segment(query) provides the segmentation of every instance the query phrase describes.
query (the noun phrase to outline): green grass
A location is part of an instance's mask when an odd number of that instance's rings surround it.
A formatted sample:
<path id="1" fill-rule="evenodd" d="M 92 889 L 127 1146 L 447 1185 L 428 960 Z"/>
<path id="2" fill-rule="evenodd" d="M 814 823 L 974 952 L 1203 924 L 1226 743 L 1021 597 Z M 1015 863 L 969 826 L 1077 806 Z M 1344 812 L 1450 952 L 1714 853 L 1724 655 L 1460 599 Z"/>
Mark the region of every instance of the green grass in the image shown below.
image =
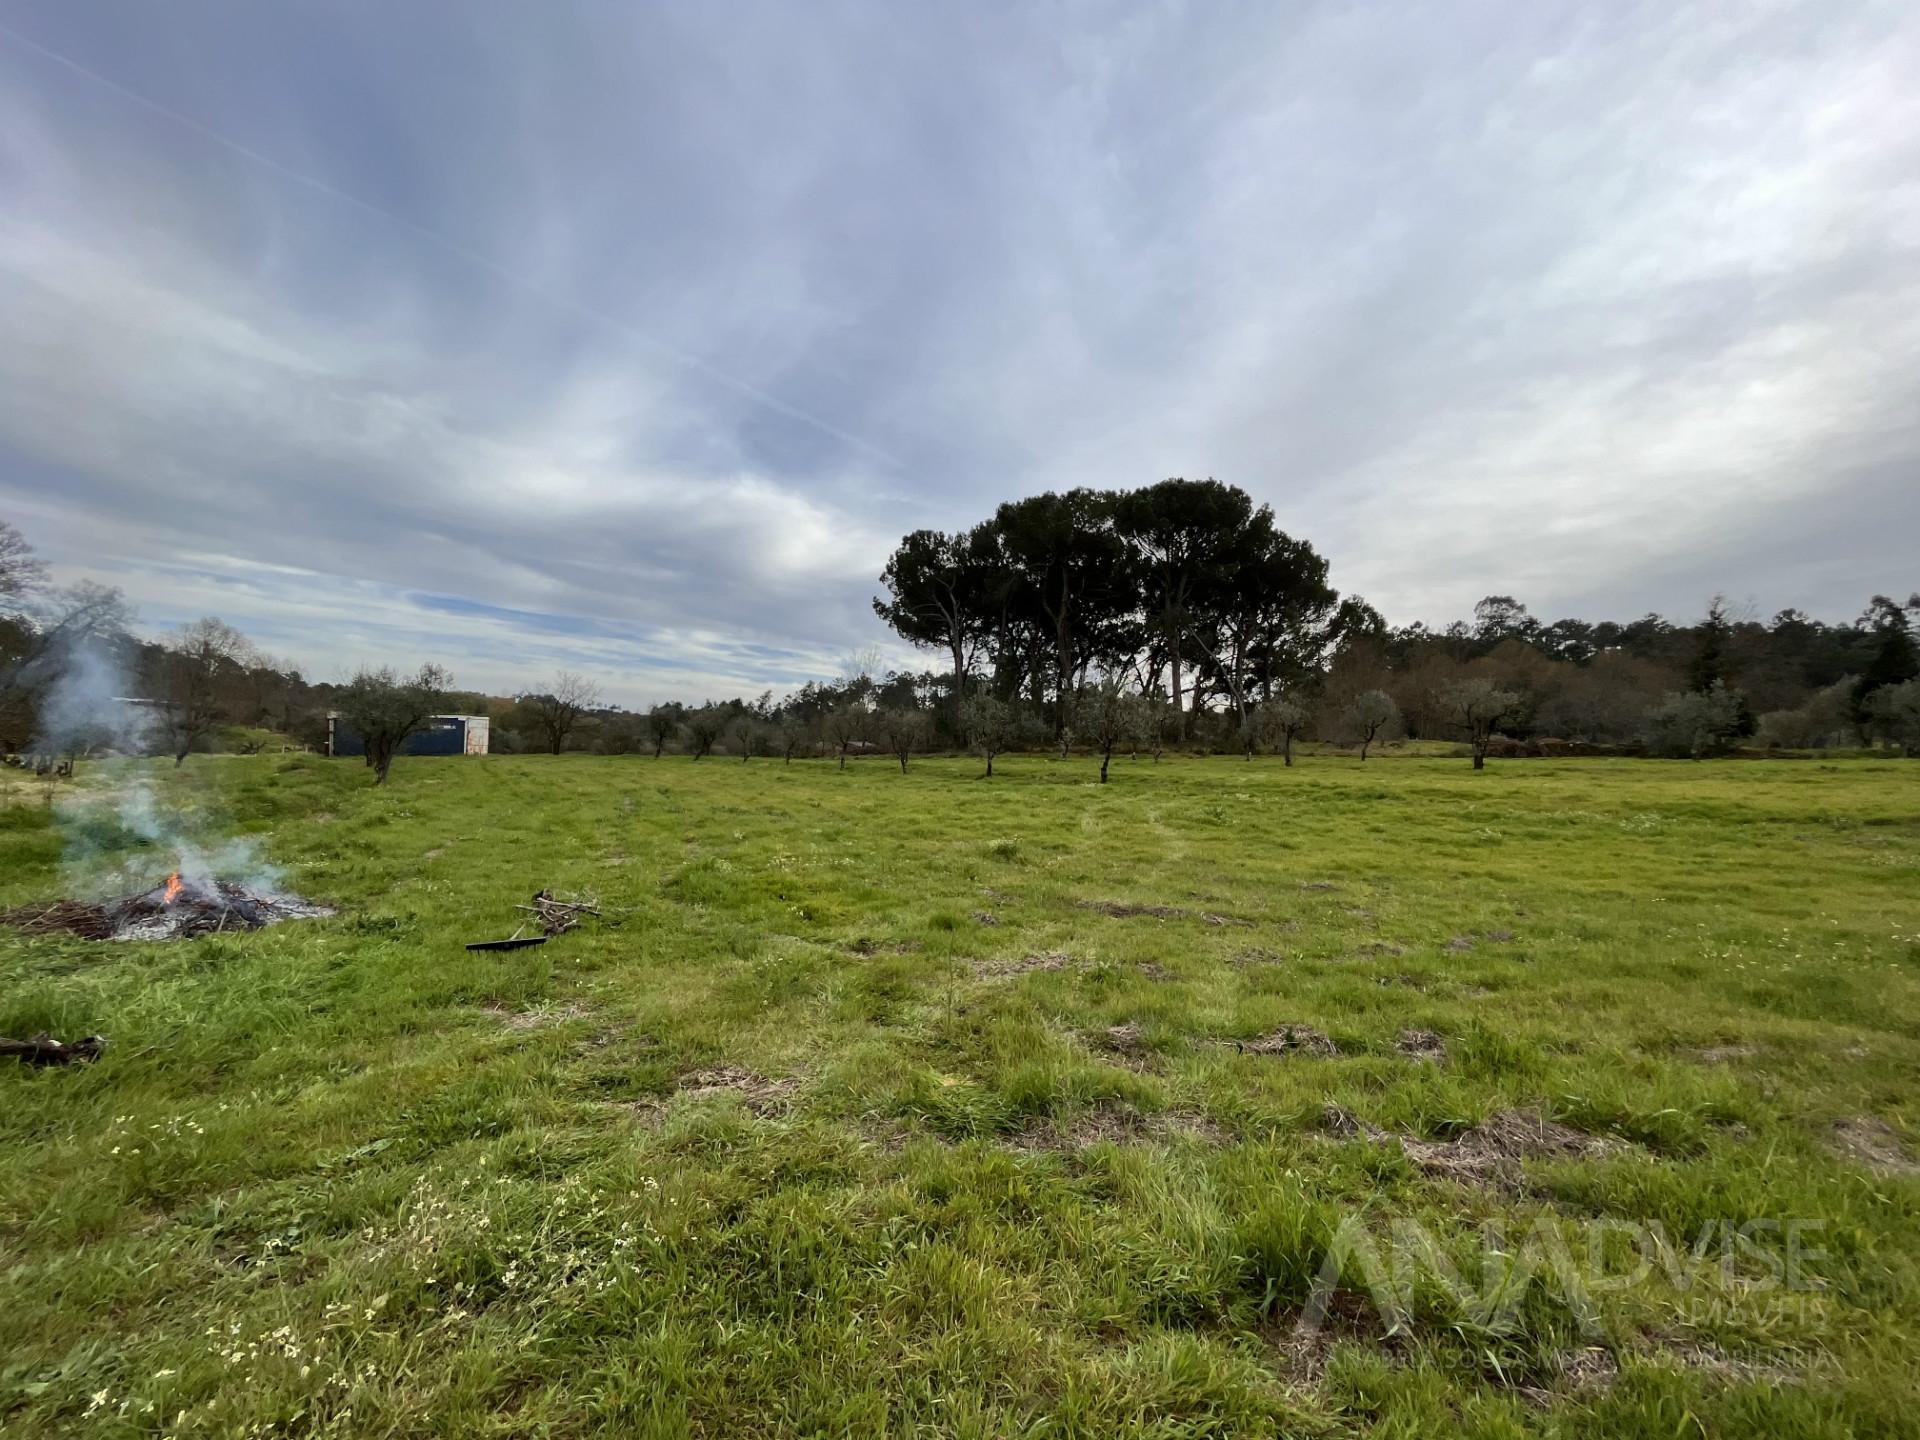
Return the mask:
<path id="1" fill-rule="evenodd" d="M 247 833 L 336 918 L 167 946 L 0 937 L 0 1033 L 108 1034 L 112 1049 L 91 1069 L 0 1072 L 0 1430 L 11 1435 L 1890 1435 L 1911 1433 L 1920 1324 L 1920 1179 L 1898 1172 L 1920 1057 L 1920 764 L 1510 761 L 1478 774 L 1455 759 L 1121 760 L 1105 788 L 1086 759 L 1002 758 L 990 782 L 968 761 L 802 763 L 530 757 L 401 762 L 383 791 L 355 763 L 267 755 L 147 771 L 208 837 Z M 1585 1311 L 1561 1286 L 1534 1284 L 1511 1316 L 1485 1316 L 1421 1271 L 1397 1330 L 1362 1303 L 1364 1267 L 1348 1255 L 1327 1330 L 1302 1338 L 1293 1325 L 1348 1220 L 1383 1238 L 1408 1219 L 1479 1276 L 1484 1223 L 1584 1244 L 1595 1220 L 1659 1225 L 1672 1244 L 1642 1281 L 1594 1286 Z M 1426 1171 L 1394 1137 L 1442 1143 L 1501 1111 L 1535 1105 L 1608 1148 L 1526 1161 L 1503 1185 Z M 38 799 L 0 810 L 0 905 L 63 894 L 65 838 Z M 461 942 L 509 934 L 536 887 L 598 894 L 607 916 L 536 950 L 476 955 Z M 1769 1284 L 1785 1231 L 1692 1253 L 1703 1224 L 1815 1221 L 1797 1289 Z M 167 866 L 94 806 L 82 831 L 116 863 L 157 878 Z M 1339 1055 L 1247 1055 L 1230 1046 L 1292 1022 L 1325 1031 Z M 1836 1152 L 1836 1125 L 1880 1121 L 1881 1167 Z M 724 1066 L 749 1074 L 745 1089 L 675 1094 L 690 1075 Z M 1418 1064 L 1395 1048 L 1406 1028 L 1440 1034 L 1447 1058 Z M 1114 917 L 1084 900 L 1179 911 Z M 1336 1134 L 1330 1104 L 1368 1130 Z"/>

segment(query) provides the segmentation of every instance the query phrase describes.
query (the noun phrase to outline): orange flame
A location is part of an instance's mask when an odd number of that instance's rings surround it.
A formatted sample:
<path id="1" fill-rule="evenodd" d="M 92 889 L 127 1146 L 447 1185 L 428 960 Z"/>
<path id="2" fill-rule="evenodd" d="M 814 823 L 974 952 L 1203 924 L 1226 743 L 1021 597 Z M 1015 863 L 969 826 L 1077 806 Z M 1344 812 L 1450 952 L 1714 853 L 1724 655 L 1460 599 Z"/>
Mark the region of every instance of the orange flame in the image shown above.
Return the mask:
<path id="1" fill-rule="evenodd" d="M 167 904 L 172 904 L 178 897 L 183 887 L 183 883 L 178 872 L 174 872 L 167 879 L 163 900 Z"/>

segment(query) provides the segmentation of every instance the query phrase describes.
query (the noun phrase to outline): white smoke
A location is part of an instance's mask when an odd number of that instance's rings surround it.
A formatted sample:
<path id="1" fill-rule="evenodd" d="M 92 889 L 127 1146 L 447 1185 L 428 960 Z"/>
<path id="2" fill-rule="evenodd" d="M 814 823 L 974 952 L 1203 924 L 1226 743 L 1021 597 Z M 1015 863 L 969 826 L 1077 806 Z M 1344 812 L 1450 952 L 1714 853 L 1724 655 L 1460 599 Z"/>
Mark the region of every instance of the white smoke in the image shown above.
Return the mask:
<path id="1" fill-rule="evenodd" d="M 106 753 L 109 758 L 95 764 L 85 786 L 63 797 L 55 809 L 65 836 L 64 867 L 75 893 L 103 894 L 145 890 L 175 872 L 189 890 L 210 892 L 215 880 L 232 880 L 262 895 L 280 894 L 280 872 L 261 854 L 257 839 L 241 836 L 210 844 L 196 834 L 195 813 L 157 785 L 140 757 L 152 750 L 162 716 L 151 706 L 137 703 L 119 654 L 108 643 L 92 642 L 67 647 L 56 657 L 54 678 L 42 693 L 36 751 L 48 756 L 79 756 Z"/>

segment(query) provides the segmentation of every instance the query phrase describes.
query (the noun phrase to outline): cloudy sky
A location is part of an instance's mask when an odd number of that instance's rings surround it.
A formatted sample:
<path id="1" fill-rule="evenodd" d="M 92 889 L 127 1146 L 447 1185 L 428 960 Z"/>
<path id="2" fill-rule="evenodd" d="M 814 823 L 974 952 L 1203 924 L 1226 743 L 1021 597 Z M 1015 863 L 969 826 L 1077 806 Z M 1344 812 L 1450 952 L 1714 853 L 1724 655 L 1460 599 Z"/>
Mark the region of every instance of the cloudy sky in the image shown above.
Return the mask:
<path id="1" fill-rule="evenodd" d="M 1489 591 L 1516 593 L 1540 615 L 1697 614 L 1711 594 L 1849 619 L 1873 590 L 1912 590 L 1920 508 L 1920 6 L 1890 3 L 1131 4 L 659 4 L 286 0 L 0 0 L 0 508 L 58 567 L 123 585 L 151 630 L 214 612 L 326 679 L 363 660 L 447 661 L 462 684 L 502 689 L 566 666 L 594 673 L 623 702 L 751 691 L 833 673 L 849 648 L 885 638 L 868 605 L 889 545 L 908 528 L 967 524 L 1016 494 L 1206 474 L 1244 486 L 1332 559 L 1334 581 L 1400 621 L 1452 619 Z"/>

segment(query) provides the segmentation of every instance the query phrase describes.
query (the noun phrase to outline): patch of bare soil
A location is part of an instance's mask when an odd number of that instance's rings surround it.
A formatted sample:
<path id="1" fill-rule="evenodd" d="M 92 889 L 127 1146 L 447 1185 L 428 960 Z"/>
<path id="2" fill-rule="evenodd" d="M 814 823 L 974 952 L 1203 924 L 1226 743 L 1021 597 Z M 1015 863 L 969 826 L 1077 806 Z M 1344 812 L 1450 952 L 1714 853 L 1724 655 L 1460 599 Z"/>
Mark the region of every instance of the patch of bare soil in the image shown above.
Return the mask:
<path id="1" fill-rule="evenodd" d="M 1188 1112 L 1167 1112 L 1147 1116 L 1129 1107 L 1108 1105 L 1076 1111 L 1066 1116 L 1036 1121 L 1009 1140 L 1010 1147 L 1023 1153 L 1072 1152 L 1103 1143 L 1134 1144 L 1165 1140 L 1192 1139 L 1208 1145 L 1229 1144 L 1228 1134 L 1206 1116 Z"/>
<path id="2" fill-rule="evenodd" d="M 562 1005 L 540 1005 L 517 1011 L 498 1005 L 485 1006 L 485 1013 L 500 1021 L 507 1030 L 519 1033 L 526 1033 L 586 1017 L 591 1012 L 584 1006 L 570 1002 Z"/>
<path id="3" fill-rule="evenodd" d="M 1055 972 L 1071 968 L 1077 963 L 1065 951 L 1047 951 L 1007 960 L 977 962 L 974 967 L 975 975 L 981 978 L 1000 978 L 1038 972 Z"/>
<path id="4" fill-rule="evenodd" d="M 1384 1133 L 1360 1120 L 1351 1109 L 1335 1102 L 1328 1102 L 1323 1106 L 1319 1119 L 1320 1130 L 1328 1136 L 1339 1139 L 1362 1137 L 1377 1143 L 1385 1138 Z"/>
<path id="5" fill-rule="evenodd" d="M 865 957 L 881 954 L 899 955 L 913 953 L 918 949 L 916 943 L 905 941 L 882 941 L 863 937 L 852 942 L 848 948 L 852 953 Z"/>
<path id="6" fill-rule="evenodd" d="M 715 1095 L 734 1094 L 740 1096 L 749 1110 L 758 1117 L 780 1112 L 787 1108 L 800 1083 L 798 1077 L 769 1078 L 736 1066 L 722 1065 L 691 1071 L 681 1076 L 676 1087 L 677 1094 L 698 1099 Z"/>
<path id="7" fill-rule="evenodd" d="M 1623 1142 L 1582 1132 L 1549 1119 L 1538 1109 L 1500 1111 L 1452 1141 L 1431 1141 L 1404 1134 L 1398 1137 L 1401 1150 L 1425 1173 L 1470 1184 L 1518 1186 L 1523 1176 L 1521 1161 L 1532 1158 L 1589 1159 L 1621 1152 Z"/>
<path id="8" fill-rule="evenodd" d="M 1556 1357 L 1556 1366 L 1561 1380 L 1567 1388 L 1577 1393 L 1591 1395 L 1602 1394 L 1611 1389 L 1620 1374 L 1618 1361 L 1611 1351 L 1599 1346 L 1591 1346 L 1567 1352 Z"/>
<path id="9" fill-rule="evenodd" d="M 1443 948 L 1450 952 L 1459 953 L 1470 951 L 1475 948 L 1475 938 L 1469 935 L 1456 935 L 1446 941 Z"/>
<path id="10" fill-rule="evenodd" d="M 1297 1393 L 1309 1393 L 1318 1388 L 1335 1345 L 1343 1340 L 1363 1342 L 1376 1351 L 1395 1358 L 1403 1352 L 1406 1342 L 1402 1336 L 1387 1334 L 1378 1313 L 1364 1297 L 1337 1290 L 1327 1298 L 1325 1313 L 1317 1324 L 1306 1324 L 1297 1319 L 1281 1321 L 1266 1328 L 1265 1335 L 1273 1347 L 1275 1366 L 1282 1386 Z"/>
<path id="11" fill-rule="evenodd" d="M 1083 900 L 1076 903 L 1079 908 L 1096 911 L 1113 918 L 1130 918 L 1145 916 L 1162 919 L 1180 918 L 1187 912 L 1178 907 L 1155 905 L 1136 905 L 1123 902 L 1095 900 Z"/>
<path id="12" fill-rule="evenodd" d="M 1303 1024 L 1285 1024 L 1269 1034 L 1253 1040 L 1231 1042 L 1240 1053 L 1267 1056 L 1291 1056 L 1296 1055 L 1335 1056 L 1340 1053 L 1337 1046 L 1324 1032 Z"/>
<path id="13" fill-rule="evenodd" d="M 1116 1054 L 1132 1058 L 1142 1058 L 1148 1050 L 1143 1030 L 1134 1022 L 1127 1022 L 1109 1027 L 1099 1035 L 1098 1042 L 1101 1047 Z"/>
<path id="14" fill-rule="evenodd" d="M 971 918 L 977 923 L 986 927 L 997 927 L 1001 923 L 997 915 L 991 912 L 983 910 L 976 910 L 971 912 Z"/>
<path id="15" fill-rule="evenodd" d="M 1484 932 L 1484 938 L 1488 941 L 1494 943 L 1510 943 L 1516 938 L 1514 931 L 1507 929 L 1495 929 Z"/>
<path id="16" fill-rule="evenodd" d="M 1916 1163 L 1899 1134 L 1885 1121 L 1875 1116 L 1857 1116 L 1841 1120 L 1833 1126 L 1829 1141 L 1830 1148 L 1841 1157 L 1862 1164 L 1877 1175 L 1920 1175 L 1920 1163 Z"/>
<path id="17" fill-rule="evenodd" d="M 1700 1063 L 1711 1065 L 1725 1064 L 1737 1060 L 1749 1058 L 1758 1053 L 1754 1046 L 1742 1044 L 1723 1045 L 1704 1047 L 1691 1052 L 1691 1058 Z"/>
<path id="18" fill-rule="evenodd" d="M 1230 959 L 1230 963 L 1237 968 L 1260 965 L 1280 965 L 1286 963 L 1287 958 L 1282 952 L 1256 947 L 1239 951 Z"/>
<path id="19" fill-rule="evenodd" d="M 1302 891 L 1313 892 L 1331 892 L 1336 891 L 1340 888 L 1335 882 L 1327 881 L 1302 881 L 1299 887 Z"/>
<path id="20" fill-rule="evenodd" d="M 1402 974 L 1376 976 L 1374 984 L 1384 986 L 1391 986 L 1424 991 L 1428 988 L 1428 981 L 1422 977 L 1401 973 Z"/>
<path id="21" fill-rule="evenodd" d="M 1444 1041 L 1437 1033 L 1428 1030 L 1408 1029 L 1400 1032 L 1396 1040 L 1396 1049 L 1401 1055 L 1418 1062 L 1436 1063 L 1444 1059 L 1447 1053 Z"/>
<path id="22" fill-rule="evenodd" d="M 1209 912 L 1202 912 L 1200 917 L 1206 924 L 1217 927 L 1252 928 L 1254 922 L 1244 918 Z"/>
<path id="23" fill-rule="evenodd" d="M 1146 978 L 1156 981 L 1166 981 L 1172 978 L 1171 972 L 1157 962 L 1149 961 L 1137 962 L 1136 968 L 1137 972 Z"/>
<path id="24" fill-rule="evenodd" d="M 1397 957 L 1405 954 L 1404 947 L 1394 943 L 1385 941 L 1373 941 L 1360 946 L 1356 953 L 1370 957 Z"/>

